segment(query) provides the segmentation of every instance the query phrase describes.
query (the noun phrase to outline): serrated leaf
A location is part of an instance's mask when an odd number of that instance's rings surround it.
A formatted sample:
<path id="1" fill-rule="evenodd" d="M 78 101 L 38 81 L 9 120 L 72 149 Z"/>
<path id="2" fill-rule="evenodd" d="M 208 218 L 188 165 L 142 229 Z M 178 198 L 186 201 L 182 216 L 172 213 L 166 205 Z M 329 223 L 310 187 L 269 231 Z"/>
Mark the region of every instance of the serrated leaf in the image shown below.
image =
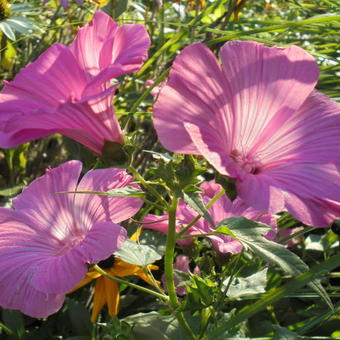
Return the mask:
<path id="1" fill-rule="evenodd" d="M 241 216 L 239 217 L 232 217 L 224 220 L 219 223 L 219 226 L 224 226 L 228 228 L 237 240 L 241 242 L 245 248 L 252 250 L 255 254 L 266 261 L 266 262 L 278 265 L 288 274 L 294 277 L 309 270 L 309 267 L 295 254 L 280 244 L 268 240 L 262 236 L 270 227 L 264 224 L 250 220 L 249 220 Z M 321 284 L 319 280 L 314 280 L 308 284 L 328 305 L 332 310 L 333 308 L 332 303 L 327 293 Z M 217 231 L 221 233 L 225 233 L 223 229 L 218 228 Z M 229 232 L 227 235 L 233 237 Z"/>
<path id="2" fill-rule="evenodd" d="M 194 192 L 186 193 L 184 191 L 183 195 L 183 199 L 185 203 L 186 203 L 198 213 L 198 214 L 202 216 L 213 226 L 215 225 L 208 211 L 205 206 L 200 194 Z"/>
<path id="3" fill-rule="evenodd" d="M 267 274 L 268 268 L 266 268 L 252 275 L 245 277 L 240 277 L 234 278 L 226 294 L 229 298 L 238 298 L 243 296 L 247 296 L 266 292 L 265 291 L 267 280 Z M 229 282 L 230 278 L 228 277 L 223 281 L 222 285 L 227 286 Z"/>
<path id="4" fill-rule="evenodd" d="M 121 249 L 115 252 L 114 255 L 119 258 L 128 263 L 144 267 L 155 262 L 155 261 L 159 260 L 163 257 L 150 246 L 138 244 L 130 240 L 126 240 L 123 245 Z"/>

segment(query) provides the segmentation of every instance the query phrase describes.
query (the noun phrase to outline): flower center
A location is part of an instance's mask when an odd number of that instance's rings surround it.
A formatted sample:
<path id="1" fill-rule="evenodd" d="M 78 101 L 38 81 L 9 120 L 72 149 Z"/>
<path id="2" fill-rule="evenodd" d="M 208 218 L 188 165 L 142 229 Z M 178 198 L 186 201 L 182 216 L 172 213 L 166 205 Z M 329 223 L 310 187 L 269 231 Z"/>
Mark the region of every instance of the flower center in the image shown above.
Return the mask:
<path id="1" fill-rule="evenodd" d="M 112 255 L 106 259 L 99 262 L 98 265 L 100 267 L 103 269 L 108 269 L 112 267 L 113 267 L 115 260 L 115 259 L 114 255 Z"/>
<path id="2" fill-rule="evenodd" d="M 235 162 L 238 166 L 242 168 L 245 172 L 252 174 L 257 174 L 260 172 L 261 162 L 257 160 L 255 155 L 245 154 L 235 149 L 231 152 L 230 156 Z"/>

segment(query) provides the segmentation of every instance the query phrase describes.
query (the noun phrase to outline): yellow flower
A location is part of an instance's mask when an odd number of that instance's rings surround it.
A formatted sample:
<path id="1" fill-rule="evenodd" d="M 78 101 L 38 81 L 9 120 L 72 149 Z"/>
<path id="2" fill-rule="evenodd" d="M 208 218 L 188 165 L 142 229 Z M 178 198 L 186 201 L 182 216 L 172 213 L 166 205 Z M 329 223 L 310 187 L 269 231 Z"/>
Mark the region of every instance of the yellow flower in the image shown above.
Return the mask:
<path id="1" fill-rule="evenodd" d="M 100 7 L 104 6 L 107 2 L 109 0 L 85 0 L 91 3 Z"/>
<path id="2" fill-rule="evenodd" d="M 94 288 L 93 305 L 91 317 L 91 322 L 96 322 L 99 314 L 103 307 L 107 305 L 110 318 L 118 314 L 118 310 L 120 298 L 119 285 L 117 282 L 103 276 L 94 269 L 90 269 L 86 276 L 71 292 L 72 292 L 86 285 L 93 280 L 96 280 Z M 137 276 L 139 277 L 149 284 L 154 286 L 155 284 L 150 278 L 147 270 L 157 270 L 159 266 L 153 265 L 149 265 L 145 268 L 132 264 L 130 264 L 112 255 L 111 257 L 103 261 L 98 264 L 104 271 L 113 276 L 118 277 Z M 137 232 L 130 238 L 135 241 L 138 236 L 139 232 Z M 160 283 L 156 281 L 158 285 Z"/>

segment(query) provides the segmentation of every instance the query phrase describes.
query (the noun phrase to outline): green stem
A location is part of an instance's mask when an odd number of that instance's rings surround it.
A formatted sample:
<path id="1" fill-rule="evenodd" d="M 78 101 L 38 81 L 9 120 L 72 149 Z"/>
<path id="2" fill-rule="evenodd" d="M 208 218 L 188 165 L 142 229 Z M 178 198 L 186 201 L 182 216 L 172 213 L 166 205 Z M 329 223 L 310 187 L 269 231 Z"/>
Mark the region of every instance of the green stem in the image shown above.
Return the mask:
<path id="1" fill-rule="evenodd" d="M 109 274 L 97 265 L 94 265 L 93 268 L 94 269 L 99 273 L 105 277 L 112 280 L 129 286 L 144 292 L 155 296 L 165 301 L 169 301 L 169 297 L 165 295 L 152 290 L 138 285 L 130 282 L 111 275 Z"/>
<path id="2" fill-rule="evenodd" d="M 165 264 L 165 276 L 168 294 L 169 294 L 169 300 L 172 308 L 175 310 L 180 306 L 180 304 L 177 297 L 175 284 L 174 281 L 174 270 L 173 266 L 175 253 L 174 253 L 176 242 L 176 213 L 178 202 L 178 198 L 174 196 L 168 210 L 169 215 L 168 226 L 168 230 L 166 243 L 165 258 L 164 260 Z M 196 338 L 187 322 L 184 317 L 182 312 L 175 312 L 177 318 L 179 322 L 182 326 L 191 340 Z"/>
<path id="3" fill-rule="evenodd" d="M 139 182 L 147 189 L 151 192 L 157 197 L 159 201 L 166 205 L 167 205 L 167 203 L 164 198 L 160 195 L 156 189 L 147 183 L 147 182 L 137 171 L 134 167 L 130 166 L 129 165 L 128 169 Z"/>
<path id="4" fill-rule="evenodd" d="M 200 215 L 198 215 L 185 227 L 182 229 L 181 230 L 177 235 L 178 238 L 183 238 L 182 235 L 199 220 L 202 216 Z M 206 206 L 206 209 L 208 209 L 220 198 L 225 194 L 225 190 L 223 189 L 217 193 L 208 203 Z"/>

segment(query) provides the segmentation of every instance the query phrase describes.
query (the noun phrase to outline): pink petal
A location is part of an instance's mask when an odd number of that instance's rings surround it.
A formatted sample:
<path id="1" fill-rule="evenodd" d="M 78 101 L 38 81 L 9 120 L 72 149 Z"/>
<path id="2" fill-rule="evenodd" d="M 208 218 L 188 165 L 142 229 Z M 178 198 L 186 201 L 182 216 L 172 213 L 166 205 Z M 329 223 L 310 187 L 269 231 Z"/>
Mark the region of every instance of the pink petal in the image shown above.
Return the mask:
<path id="1" fill-rule="evenodd" d="M 257 152 L 264 165 L 264 169 L 283 163 L 300 161 L 305 162 L 321 163 L 330 162 L 340 162 L 340 137 L 338 131 L 338 126 L 340 125 L 339 104 L 329 99 L 315 90 L 306 100 L 296 113 L 269 138 L 266 142 L 259 146 Z"/>
<path id="2" fill-rule="evenodd" d="M 152 229 L 161 232 L 166 235 L 168 231 L 168 214 L 164 214 L 160 216 L 149 214 L 144 217 L 142 226 L 143 228 Z M 177 213 L 176 232 L 178 232 L 188 223 L 195 217 L 194 213 L 191 213 L 193 217 L 189 218 L 185 217 L 186 212 L 182 208 L 183 202 L 180 202 Z M 177 240 L 177 243 L 183 246 L 190 246 L 193 242 L 193 238 L 188 238 L 182 239 Z M 196 233 L 197 228 L 190 228 L 184 235 L 188 235 L 191 233 Z M 184 209 L 188 209 L 185 206 Z"/>
<path id="3" fill-rule="evenodd" d="M 82 254 L 75 247 L 66 253 L 66 254 L 50 256 L 35 268 L 35 270 L 32 276 L 32 281 L 31 285 L 38 291 L 51 294 L 61 294 L 66 293 L 75 287 L 85 276 L 88 270 L 86 263 L 82 258 Z"/>
<path id="4" fill-rule="evenodd" d="M 225 113 L 226 120 L 228 119 L 227 104 L 224 94 L 225 83 L 221 69 L 216 58 L 208 48 L 201 43 L 197 43 L 185 48 L 176 59 L 171 70 L 168 82 L 162 89 L 154 108 L 154 114 L 153 121 L 159 138 L 162 144 L 169 150 L 180 153 L 186 153 L 201 154 L 190 137 L 187 131 L 184 127 L 184 123 L 190 123 L 194 125 L 203 126 L 208 130 L 214 131 L 219 134 L 216 121 L 219 110 Z M 227 141 L 223 138 L 221 148 L 225 148 L 225 152 L 228 152 Z M 174 139 L 174 131 L 176 135 Z"/>
<path id="5" fill-rule="evenodd" d="M 100 222 L 93 225 L 83 242 L 75 248 L 75 251 L 81 251 L 83 258 L 87 263 L 94 264 L 106 259 L 110 256 L 116 251 L 122 247 L 123 243 L 127 239 L 127 234 L 126 230 L 122 227 L 116 224 L 109 222 Z"/>
<path id="6" fill-rule="evenodd" d="M 232 144 L 234 149 L 239 150 L 256 151 L 257 145 L 263 143 L 279 129 L 302 104 L 314 88 L 318 79 L 318 67 L 312 56 L 302 49 L 296 46 L 292 46 L 288 48 L 268 47 L 255 42 L 244 42 L 232 41 L 227 43 L 222 47 L 220 52 L 223 65 L 223 70 L 227 85 L 225 92 L 234 117 L 233 126 Z M 223 128 L 229 132 L 229 124 Z M 219 114 L 225 116 L 224 112 L 220 109 Z"/>
<path id="7" fill-rule="evenodd" d="M 58 294 L 67 292 L 74 288 L 84 277 L 88 269 L 86 263 L 90 263 L 94 264 L 106 259 L 115 251 L 121 247 L 126 237 L 126 230 L 118 225 L 108 222 L 95 223 L 82 242 L 72 248 L 64 254 L 57 256 L 51 256 L 40 264 L 36 269 L 32 278 L 32 286 L 41 292 Z"/>
<path id="8" fill-rule="evenodd" d="M 243 247 L 240 242 L 226 235 L 215 235 L 213 236 L 209 236 L 210 241 L 211 240 L 213 247 L 218 253 L 223 254 L 231 253 L 232 254 L 236 254 L 240 253 L 243 249 Z"/>
<path id="9" fill-rule="evenodd" d="M 335 220 L 340 218 L 340 203 L 333 201 L 329 200 L 309 199 L 307 200 L 301 197 L 294 195 L 290 193 L 286 198 L 286 202 L 287 210 L 295 217 L 307 225 L 311 225 L 319 227 L 329 227 L 330 223 Z"/>
<path id="10" fill-rule="evenodd" d="M 46 238 L 46 235 L 30 226 L 30 221 L 24 214 L 0 207 L 0 256 L 2 260 L 0 264 L 0 305 L 5 308 L 18 309 L 24 313 L 33 317 L 45 317 L 57 311 L 61 308 L 64 298 L 64 293 L 59 295 L 42 293 L 38 291 L 31 285 L 32 277 L 36 267 L 50 252 L 54 250 L 55 242 Z"/>
<path id="11" fill-rule="evenodd" d="M 7 82 L 2 94 L 11 95 L 14 99 L 38 101 L 41 108 L 51 111 L 62 103 L 72 98 L 80 99 L 82 92 L 86 85 L 86 80 L 84 71 L 80 68 L 75 58 L 67 46 L 56 43 L 47 50 L 35 61 L 24 68 L 18 73 L 13 81 Z M 7 98 L 5 101 L 1 101 L 0 108 L 0 112 L 8 107 Z"/>
<path id="12" fill-rule="evenodd" d="M 70 49 L 78 60 L 80 65 L 88 72 L 91 77 L 97 76 L 101 71 L 114 64 L 122 68 L 119 75 L 116 68 L 113 69 L 114 75 L 108 78 L 116 77 L 120 75 L 138 70 L 141 66 L 142 62 L 147 58 L 147 50 L 150 44 L 150 40 L 146 31 L 143 25 L 137 24 L 123 25 L 119 28 L 117 23 L 113 22 L 110 16 L 101 11 L 97 11 L 89 24 L 80 29 L 74 42 L 70 45 Z"/>
<path id="13" fill-rule="evenodd" d="M 160 216 L 149 214 L 144 217 L 142 226 L 144 228 L 156 230 L 163 233 L 163 234 L 167 234 L 168 228 L 168 214 L 165 214 Z"/>
<path id="14" fill-rule="evenodd" d="M 45 112 L 25 115 L 25 120 L 20 116 L 16 116 L 9 120 L 5 126 L 6 131 L 13 145 L 18 145 L 28 140 L 32 140 L 41 137 L 54 133 L 60 133 L 73 139 L 81 143 L 98 154 L 101 154 L 105 140 L 121 143 L 123 143 L 122 134 L 111 104 L 112 94 L 106 97 L 89 100 L 88 102 L 66 103 L 60 106 L 57 111 L 52 114 Z"/>
<path id="15" fill-rule="evenodd" d="M 237 190 L 239 197 L 245 201 L 245 203 L 254 208 L 260 212 L 264 212 L 275 213 L 285 210 L 285 203 L 283 193 L 279 188 L 274 185 L 271 178 L 265 174 L 259 174 L 255 175 L 249 174 L 241 180 L 237 182 Z"/>
<path id="16" fill-rule="evenodd" d="M 73 202 L 74 194 L 57 194 L 57 192 L 75 192 L 82 166 L 80 161 L 69 161 L 54 169 L 47 169 L 45 175 L 33 181 L 13 202 L 14 209 L 21 211 L 31 218 L 38 227 L 45 231 L 46 235 L 63 240 L 69 233 L 73 233 L 74 226 L 73 207 Z M 80 224 L 79 228 L 83 228 Z"/>
<path id="17" fill-rule="evenodd" d="M 34 62 L 27 66 L 17 74 L 14 81 L 7 83 L 0 96 L 0 146 L 8 148 L 16 146 L 28 141 L 43 137 L 56 132 L 58 124 L 51 124 L 50 121 L 54 122 L 58 121 L 55 116 L 55 111 L 61 104 L 74 99 L 81 98 L 82 92 L 86 85 L 85 75 L 78 65 L 74 57 L 67 47 L 60 44 L 54 44 Z"/>
<path id="18" fill-rule="evenodd" d="M 25 268 L 21 267 L 17 267 L 17 276 L 12 276 L 4 282 L 0 279 L 0 304 L 3 308 L 20 310 L 23 313 L 35 318 L 45 318 L 52 314 L 57 312 L 62 307 L 65 296 L 64 294 L 48 294 L 40 292 L 30 286 L 26 280 L 26 275 Z"/>
<path id="19" fill-rule="evenodd" d="M 186 130 L 196 148 L 199 152 L 202 155 L 213 165 L 215 169 L 223 175 L 229 175 L 235 177 L 239 177 L 243 176 L 243 171 L 237 168 L 227 153 L 227 149 L 224 144 L 223 139 L 219 136 L 217 130 L 215 132 L 207 127 L 188 123 L 184 123 L 185 130 Z"/>
<path id="20" fill-rule="evenodd" d="M 115 223 L 121 222 L 135 215 L 144 203 L 140 198 L 126 197 L 115 197 L 109 198 L 105 196 L 90 194 L 78 194 L 75 198 L 75 204 L 82 207 L 82 211 L 77 218 L 81 223 L 86 224 L 91 220 L 91 223 L 99 221 L 106 221 L 110 220 Z M 125 170 L 115 169 L 100 169 L 90 171 L 84 176 L 77 187 L 77 191 L 97 191 L 106 192 L 112 189 L 119 188 L 123 188 L 127 186 L 131 186 L 139 188 L 137 185 L 133 184 L 134 178 L 127 174 Z"/>
<path id="21" fill-rule="evenodd" d="M 174 269 L 184 272 L 190 273 L 190 266 L 189 268 L 190 260 L 188 256 L 180 255 L 176 257 L 174 265 Z"/>

